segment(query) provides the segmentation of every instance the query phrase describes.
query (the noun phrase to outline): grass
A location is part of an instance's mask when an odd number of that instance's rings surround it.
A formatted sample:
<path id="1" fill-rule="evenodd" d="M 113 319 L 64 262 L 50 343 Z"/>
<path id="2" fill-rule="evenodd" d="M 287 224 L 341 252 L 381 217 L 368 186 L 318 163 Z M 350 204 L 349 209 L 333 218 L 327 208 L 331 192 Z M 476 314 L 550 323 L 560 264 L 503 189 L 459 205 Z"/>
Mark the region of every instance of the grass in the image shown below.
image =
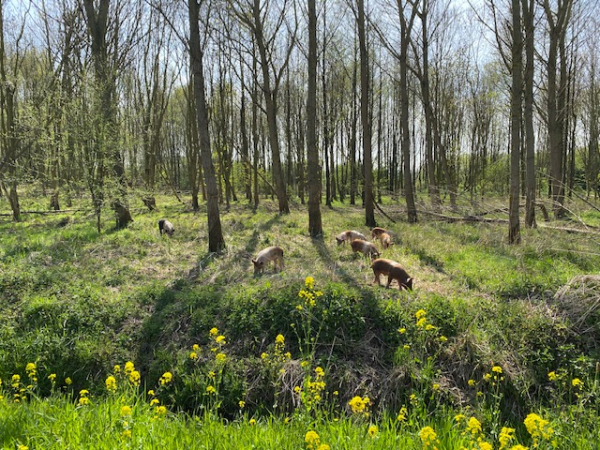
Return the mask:
<path id="1" fill-rule="evenodd" d="M 553 300 L 554 293 L 576 275 L 597 273 L 600 266 L 600 244 L 593 235 L 543 228 L 522 230 L 523 245 L 507 246 L 504 224 L 453 224 L 430 221 L 408 224 L 397 204 L 387 201 L 383 206 L 396 223 L 377 217 L 393 234 L 394 245 L 381 255 L 400 262 L 416 280 L 413 293 L 374 286 L 370 262 L 344 245 L 337 246 L 333 236 L 348 228 L 369 234 L 361 208 L 335 203 L 332 208 L 323 208 L 324 240 L 311 240 L 307 234 L 307 212 L 296 204 L 289 215 L 278 215 L 275 204 L 265 200 L 257 210 L 235 203 L 221 217 L 227 248 L 223 255 L 207 255 L 206 217 L 165 196 L 157 198 L 158 210 L 133 209 L 134 222 L 125 230 L 115 231 L 112 216 L 103 214 L 103 233 L 96 232 L 95 217 L 89 212 L 74 213 L 68 226 L 56 226 L 65 216 L 28 214 L 20 224 L 0 218 L 0 317 L 0 373 L 5 401 L 0 401 L 0 418 L 13 417 L 1 438 L 5 447 L 58 448 L 175 447 L 175 443 L 195 442 L 210 448 L 284 448 L 305 447 L 304 436 L 312 426 L 331 448 L 423 448 L 419 433 L 425 425 L 436 429 L 442 448 L 458 448 L 469 443 L 453 423 L 453 416 L 467 408 L 482 421 L 486 440 L 497 442 L 502 426 L 516 427 L 519 442 L 533 444 L 522 420 L 534 410 L 551 419 L 563 448 L 581 448 L 598 434 L 597 364 L 600 338 L 593 329 L 584 336 L 574 335 L 573 318 Z M 131 438 L 123 439 L 122 399 L 107 394 L 104 381 L 115 365 L 133 360 L 147 386 L 156 386 L 166 369 L 176 374 L 172 389 L 159 398 L 170 412 L 156 421 L 147 397 L 137 391 L 126 399 L 137 415 Z M 335 410 L 316 416 L 294 392 L 294 387 L 315 379 L 301 364 L 324 367 L 328 376 L 324 394 Z M 285 271 L 254 276 L 250 258 L 269 244 L 284 248 Z M 9 382 L 14 373 L 26 377 L 25 365 L 36 363 L 40 378 L 28 400 L 17 405 L 8 401 L 13 392 Z M 349 399 L 367 394 L 373 401 L 370 420 L 359 420 L 347 411 Z M 227 339 L 227 365 L 216 365 L 209 330 L 215 326 Z M 219 406 L 207 421 L 205 389 L 211 384 L 210 371 L 219 373 Z M 281 333 L 291 357 L 281 367 L 270 360 L 275 351 L 274 340 Z M 313 307 L 298 295 L 308 277 L 314 277 L 319 296 Z M 176 227 L 174 238 L 159 237 L 157 221 L 167 217 Z M 492 386 L 484 379 L 493 366 L 502 367 L 504 381 Z M 408 407 L 410 418 L 400 432 L 395 417 L 402 407 Z M 92 405 L 76 405 L 81 388 L 93 392 Z M 422 309 L 430 329 L 418 325 L 415 314 Z M 561 384 L 548 380 L 548 372 L 561 370 Z M 581 209 L 577 216 L 593 221 L 597 213 Z M 23 209 L 39 207 L 40 199 L 24 200 Z M 582 437 L 579 443 L 567 425 L 575 422 Z M 369 423 L 379 426 L 375 439 L 367 434 Z M 196 360 L 189 356 L 194 343 L 202 350 Z M 569 386 L 572 379 L 585 380 L 582 389 Z M 61 381 L 55 386 L 47 379 L 51 372 Z M 241 398 L 247 403 L 241 416 L 237 403 Z M 96 439 L 102 431 L 111 434 L 109 440 Z"/>

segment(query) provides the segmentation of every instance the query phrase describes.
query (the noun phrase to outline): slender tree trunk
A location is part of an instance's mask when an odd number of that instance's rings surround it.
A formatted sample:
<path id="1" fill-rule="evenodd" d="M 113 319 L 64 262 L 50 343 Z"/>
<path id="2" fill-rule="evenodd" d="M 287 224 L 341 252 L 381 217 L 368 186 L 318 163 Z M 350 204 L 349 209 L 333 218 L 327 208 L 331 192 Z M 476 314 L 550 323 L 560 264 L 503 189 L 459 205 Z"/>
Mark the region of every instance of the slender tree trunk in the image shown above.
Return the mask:
<path id="1" fill-rule="evenodd" d="M 366 24 L 364 2 L 364 0 L 357 0 L 358 12 L 357 22 L 358 30 L 360 54 L 360 66 L 361 72 L 360 76 L 361 92 L 361 117 L 364 159 L 364 195 L 365 217 L 365 225 L 369 227 L 377 227 L 374 212 L 374 203 L 372 161 L 372 138 L 371 117 L 369 109 L 370 87 L 370 70 L 366 32 L 365 28 Z"/>
<path id="2" fill-rule="evenodd" d="M 316 131 L 316 121 L 317 107 L 316 102 L 317 80 L 317 24 L 315 0 L 308 0 L 309 40 L 308 71 L 307 116 L 307 163 L 310 170 L 308 170 L 308 177 L 309 199 L 308 204 L 309 226 L 308 232 L 312 238 L 322 238 L 323 235 L 321 213 L 319 204 L 321 192 L 321 179 L 318 160 L 318 153 Z"/>
<path id="3" fill-rule="evenodd" d="M 222 233 L 219 210 L 217 186 L 213 163 L 209 131 L 208 115 L 205 94 L 205 84 L 203 66 L 203 56 L 200 44 L 199 15 L 199 3 L 195 0 L 189 0 L 188 7 L 190 31 L 190 41 L 189 45 L 191 72 L 193 79 L 198 129 L 200 136 L 200 147 L 206 185 L 207 199 L 208 241 L 208 252 L 221 252 L 225 247 L 225 242 Z"/>
<path id="4" fill-rule="evenodd" d="M 511 68 L 512 72 L 511 101 L 511 139 L 510 162 L 510 185 L 509 208 L 509 229 L 508 240 L 510 244 L 517 244 L 521 242 L 519 213 L 520 185 L 521 124 L 522 120 L 522 93 L 523 53 L 521 19 L 520 0 L 512 0 L 512 64 Z"/>
<path id="5" fill-rule="evenodd" d="M 535 216 L 536 190 L 535 189 L 536 182 L 535 173 L 535 138 L 533 118 L 534 106 L 534 62 L 535 52 L 534 29 L 534 12 L 535 0 L 522 0 L 522 5 L 525 35 L 525 54 L 526 56 L 524 92 L 524 112 L 525 134 L 526 172 L 526 197 L 525 220 L 525 226 L 529 228 L 533 228 L 537 227 Z"/>

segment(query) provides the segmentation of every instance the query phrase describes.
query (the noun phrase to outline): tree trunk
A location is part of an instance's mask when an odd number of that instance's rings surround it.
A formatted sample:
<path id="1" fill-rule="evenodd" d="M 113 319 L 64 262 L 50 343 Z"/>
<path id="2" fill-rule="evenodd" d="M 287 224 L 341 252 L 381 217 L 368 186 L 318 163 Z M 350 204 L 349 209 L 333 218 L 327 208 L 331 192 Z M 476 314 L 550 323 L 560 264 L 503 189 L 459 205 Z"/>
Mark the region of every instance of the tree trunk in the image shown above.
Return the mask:
<path id="1" fill-rule="evenodd" d="M 317 79 L 317 35 L 316 30 L 317 26 L 316 9 L 315 0 L 308 0 L 309 41 L 308 72 L 307 113 L 307 163 L 310 170 L 308 170 L 308 182 L 309 196 L 308 205 L 309 225 L 308 229 L 309 233 L 312 238 L 322 238 L 323 233 L 322 226 L 322 221 L 319 203 L 321 192 L 321 179 L 319 167 L 316 128 L 316 121 L 317 107 L 316 103 Z"/>
<path id="2" fill-rule="evenodd" d="M 511 68 L 512 72 L 511 101 L 511 139 L 510 162 L 510 184 L 509 207 L 509 229 L 508 240 L 510 244 L 517 244 L 521 242 L 519 217 L 520 181 L 521 131 L 522 111 L 522 93 L 523 53 L 520 2 L 522 0 L 512 0 L 512 63 Z"/>
<path id="3" fill-rule="evenodd" d="M 189 0 L 189 9 L 190 41 L 189 45 L 191 72 L 193 79 L 198 131 L 200 135 L 200 147 L 207 197 L 208 243 L 208 251 L 212 253 L 221 251 L 225 249 L 225 243 L 222 233 L 219 210 L 217 185 L 213 163 L 209 131 L 208 114 L 205 95 L 205 84 L 203 68 L 203 55 L 200 43 L 199 16 L 199 3 L 195 0 Z"/>
<path id="4" fill-rule="evenodd" d="M 526 197 L 525 220 L 525 226 L 529 228 L 533 228 L 537 227 L 535 216 L 536 193 L 535 188 L 536 181 L 535 174 L 535 138 L 533 118 L 534 106 L 534 65 L 535 51 L 534 28 L 534 0 L 522 0 L 522 5 L 525 35 L 525 54 L 526 56 L 524 92 L 524 107 L 526 170 Z"/>
<path id="5" fill-rule="evenodd" d="M 360 76 L 361 92 L 361 118 L 363 143 L 364 163 L 364 195 L 365 217 L 365 225 L 369 227 L 373 227 L 377 226 L 374 214 L 374 202 L 372 166 L 371 117 L 369 109 L 370 89 L 370 71 L 366 33 L 365 26 L 366 22 L 365 15 L 364 0 L 357 0 L 358 12 L 357 22 L 358 30 L 360 54 L 360 68 L 361 72 Z"/>

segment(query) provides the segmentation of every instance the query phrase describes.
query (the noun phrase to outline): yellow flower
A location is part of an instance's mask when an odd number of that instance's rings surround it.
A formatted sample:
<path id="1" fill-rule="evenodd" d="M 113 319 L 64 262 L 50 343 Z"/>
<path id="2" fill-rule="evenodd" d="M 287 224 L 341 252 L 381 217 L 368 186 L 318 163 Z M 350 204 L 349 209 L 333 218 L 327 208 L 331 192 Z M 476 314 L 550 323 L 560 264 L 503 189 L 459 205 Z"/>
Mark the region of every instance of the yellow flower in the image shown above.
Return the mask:
<path id="1" fill-rule="evenodd" d="M 161 385 L 169 384 L 172 380 L 173 376 L 170 372 L 165 372 L 159 380 Z"/>
<path id="2" fill-rule="evenodd" d="M 264 352 L 261 355 L 261 359 L 265 360 L 266 359 L 268 358 L 268 353 Z"/>
<path id="3" fill-rule="evenodd" d="M 410 349 L 410 345 L 407 344 L 403 346 L 404 351 L 405 350 L 409 350 Z"/>
<path id="4" fill-rule="evenodd" d="M 160 404 L 160 401 L 157 399 L 155 398 L 150 401 L 150 406 L 152 407 Z"/>
<path id="5" fill-rule="evenodd" d="M 354 396 L 348 403 L 353 413 L 358 414 L 365 413 L 363 414 L 368 414 L 368 407 L 370 404 L 370 400 L 367 396 L 363 398 L 359 396 Z"/>
<path id="6" fill-rule="evenodd" d="M 499 366 L 495 366 L 493 367 L 492 368 L 492 372 L 499 373 L 497 374 L 502 374 L 503 372 L 501 367 Z"/>
<path id="7" fill-rule="evenodd" d="M 323 377 L 324 375 L 324 371 L 321 367 L 317 367 L 315 370 L 317 377 Z"/>
<path id="8" fill-rule="evenodd" d="M 216 390 L 214 386 L 210 385 L 208 387 L 207 385 L 206 392 L 207 394 L 211 395 L 216 393 Z"/>
<path id="9" fill-rule="evenodd" d="M 297 305 L 296 308 L 298 311 L 302 311 L 303 309 L 302 305 Z"/>
<path id="10" fill-rule="evenodd" d="M 240 400 L 238 404 L 240 409 L 243 409 L 245 406 L 245 401 L 241 400 Z"/>
<path id="11" fill-rule="evenodd" d="M 487 442 L 483 441 L 479 441 L 478 443 L 480 450 L 493 450 L 493 446 Z"/>
<path id="12" fill-rule="evenodd" d="M 80 391 L 80 396 L 84 397 L 88 395 L 89 393 L 89 391 L 85 389 L 81 390 Z"/>
<path id="13" fill-rule="evenodd" d="M 132 434 L 132 433 L 130 429 L 127 429 L 122 432 L 122 436 L 127 439 L 130 439 Z"/>
<path id="14" fill-rule="evenodd" d="M 477 434 L 482 432 L 482 429 L 481 424 L 475 417 L 471 417 L 468 421 L 467 426 L 467 431 L 471 433 L 473 435 L 477 435 Z"/>
<path id="15" fill-rule="evenodd" d="M 418 320 L 426 316 L 426 314 L 425 310 L 421 309 L 415 313 L 415 316 L 417 320 Z"/>
<path id="16" fill-rule="evenodd" d="M 416 325 L 421 328 L 425 327 L 427 319 L 424 317 L 417 321 Z"/>
<path id="17" fill-rule="evenodd" d="M 488 373 L 484 375 L 483 379 L 486 381 L 487 381 L 491 380 L 492 376 L 492 375 Z"/>
<path id="18" fill-rule="evenodd" d="M 298 394 L 300 393 L 302 389 L 301 388 L 300 386 L 295 386 L 294 388 L 294 392 Z"/>
<path id="19" fill-rule="evenodd" d="M 194 360 L 198 358 L 198 356 L 196 352 L 191 352 L 189 355 L 190 359 Z"/>
<path id="20" fill-rule="evenodd" d="M 376 436 L 378 432 L 378 427 L 375 425 L 370 425 L 368 429 L 368 433 L 372 438 Z"/>
<path id="21" fill-rule="evenodd" d="M 141 380 L 141 376 L 140 374 L 137 370 L 133 370 L 133 371 L 129 373 L 129 381 L 135 386 L 139 386 Z"/>
<path id="22" fill-rule="evenodd" d="M 510 450 L 528 450 L 528 448 L 523 446 L 519 444 L 517 445 L 516 445 L 510 448 Z"/>
<path id="23" fill-rule="evenodd" d="M 116 373 L 120 373 L 121 369 L 120 365 L 115 365 L 113 370 L 115 374 Z"/>
<path id="24" fill-rule="evenodd" d="M 116 380 L 114 376 L 108 376 L 105 382 L 107 390 L 113 392 L 115 392 L 117 388 L 117 385 Z"/>
<path id="25" fill-rule="evenodd" d="M 466 419 L 466 416 L 463 414 L 459 414 L 455 416 L 454 419 L 456 422 L 460 422 L 465 419 Z"/>
<path id="26" fill-rule="evenodd" d="M 285 343 L 285 339 L 283 335 L 280 334 L 276 336 L 275 343 L 278 344 L 283 344 Z"/>
<path id="27" fill-rule="evenodd" d="M 406 420 L 408 412 L 406 407 L 404 405 L 400 410 L 398 415 L 397 417 L 397 421 L 402 422 L 403 422 Z"/>
<path id="28" fill-rule="evenodd" d="M 80 406 L 84 406 L 89 405 L 90 401 L 88 397 L 87 397 L 84 396 L 79 399 L 78 404 Z"/>
<path id="29" fill-rule="evenodd" d="M 320 438 L 317 432 L 311 430 L 306 433 L 305 438 L 305 442 L 308 450 L 309 449 L 317 449 L 320 443 Z"/>
<path id="30" fill-rule="evenodd" d="M 224 362 L 226 359 L 226 355 L 223 353 L 218 353 L 215 358 L 216 358 L 216 361 L 220 362 Z"/>
<path id="31" fill-rule="evenodd" d="M 308 361 L 302 361 L 301 363 L 301 367 L 304 368 L 308 367 L 309 363 Z"/>
<path id="32" fill-rule="evenodd" d="M 125 365 L 125 373 L 128 374 L 135 370 L 134 364 L 130 361 L 127 361 Z"/>
<path id="33" fill-rule="evenodd" d="M 147 395 L 151 397 L 155 395 L 155 391 L 153 390 L 149 390 L 147 394 Z"/>
<path id="34" fill-rule="evenodd" d="M 162 416 L 166 415 L 167 410 L 165 406 L 157 406 L 155 410 L 157 414 L 157 415 Z"/>
<path id="35" fill-rule="evenodd" d="M 13 386 L 14 388 L 14 386 L 19 384 L 21 379 L 20 375 L 16 374 L 15 373 L 12 377 L 11 381 Z"/>
<path id="36" fill-rule="evenodd" d="M 194 344 L 192 347 L 192 349 L 194 352 L 198 352 L 200 348 L 198 344 Z"/>
<path id="37" fill-rule="evenodd" d="M 67 377 L 65 380 L 65 384 L 67 385 L 71 385 L 72 383 L 72 382 L 71 378 Z"/>
<path id="38" fill-rule="evenodd" d="M 290 423 L 292 419 L 289 417 L 285 417 L 284 421 L 284 425 L 285 423 L 286 425 Z"/>
<path id="39" fill-rule="evenodd" d="M 434 444 L 437 440 L 437 435 L 431 426 L 427 426 L 423 428 L 419 431 L 419 436 L 422 442 L 424 449 L 427 449 Z"/>
<path id="40" fill-rule="evenodd" d="M 29 450 L 29 447 L 25 445 L 18 445 L 17 450 Z"/>
<path id="41" fill-rule="evenodd" d="M 574 378 L 572 381 L 572 386 L 575 387 L 581 387 L 583 386 L 583 382 L 578 378 Z"/>
<path id="42" fill-rule="evenodd" d="M 556 381 L 558 377 L 554 371 L 552 371 L 548 373 L 549 382 L 550 381 Z"/>
<path id="43" fill-rule="evenodd" d="M 313 289 L 315 281 L 314 278 L 309 276 L 310 277 L 306 277 L 305 282 L 305 286 L 310 289 Z"/>
<path id="44" fill-rule="evenodd" d="M 439 391 L 440 387 L 441 386 L 437 383 L 434 383 L 432 387 L 433 391 Z"/>
<path id="45" fill-rule="evenodd" d="M 215 342 L 219 344 L 224 345 L 226 344 L 226 341 L 225 336 L 221 335 L 220 335 L 216 337 Z"/>
<path id="46" fill-rule="evenodd" d="M 209 332 L 211 336 L 217 336 L 219 333 L 217 328 L 215 327 L 214 327 L 209 331 L 211 332 Z"/>
<path id="47" fill-rule="evenodd" d="M 31 373 L 29 372 L 34 372 L 36 371 L 36 367 L 35 363 L 28 363 L 26 366 L 26 372 Z"/>
<path id="48" fill-rule="evenodd" d="M 402 334 L 406 333 L 406 328 L 399 328 L 398 331 L 401 335 Z"/>
<path id="49" fill-rule="evenodd" d="M 447 342 L 448 338 L 445 336 L 440 336 L 439 340 L 441 341 L 439 342 Z"/>
<path id="50" fill-rule="evenodd" d="M 330 446 L 326 444 L 322 444 L 318 446 L 316 450 L 330 450 Z"/>
<path id="51" fill-rule="evenodd" d="M 216 375 L 217 374 L 213 371 L 209 371 L 208 376 L 209 378 L 214 379 Z"/>
<path id="52" fill-rule="evenodd" d="M 549 421 L 543 419 L 538 415 L 534 413 L 530 413 L 524 421 L 527 430 L 532 437 L 534 442 L 534 447 L 536 447 L 539 438 L 541 437 L 542 439 L 549 440 L 551 436 L 554 432 L 552 428 L 548 427 Z"/>
<path id="53" fill-rule="evenodd" d="M 428 331 L 434 330 L 437 328 L 431 324 L 427 324 L 425 328 Z"/>
<path id="54" fill-rule="evenodd" d="M 475 381 L 473 379 L 469 379 L 468 381 L 468 385 L 471 387 L 473 387 L 475 385 Z"/>
<path id="55" fill-rule="evenodd" d="M 132 412 L 132 408 L 129 406 L 126 405 L 122 407 L 120 413 L 122 417 L 131 416 Z"/>
<path id="56" fill-rule="evenodd" d="M 57 376 L 55 373 L 53 373 L 49 375 L 48 378 L 53 384 Z M 1 381 L 0 384 L 1 386 Z"/>
<path id="57" fill-rule="evenodd" d="M 502 450 L 507 447 L 510 442 L 514 437 L 515 429 L 513 428 L 503 427 L 500 433 L 499 438 L 500 446 L 500 450 Z"/>
<path id="58" fill-rule="evenodd" d="M 257 423 L 255 419 L 253 418 L 254 419 L 250 419 L 248 423 L 249 423 L 249 425 L 253 426 L 257 424 L 255 423 Z"/>

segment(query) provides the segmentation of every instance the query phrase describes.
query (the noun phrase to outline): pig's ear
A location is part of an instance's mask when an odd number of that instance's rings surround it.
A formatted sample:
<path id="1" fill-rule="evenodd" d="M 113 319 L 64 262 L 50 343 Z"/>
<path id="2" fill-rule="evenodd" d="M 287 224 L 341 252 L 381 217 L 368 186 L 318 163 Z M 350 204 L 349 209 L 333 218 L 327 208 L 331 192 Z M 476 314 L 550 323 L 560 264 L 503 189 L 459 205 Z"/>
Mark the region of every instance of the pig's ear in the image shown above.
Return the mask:
<path id="1" fill-rule="evenodd" d="M 251 260 L 254 265 L 258 264 L 257 263 L 257 261 L 253 259 Z"/>

